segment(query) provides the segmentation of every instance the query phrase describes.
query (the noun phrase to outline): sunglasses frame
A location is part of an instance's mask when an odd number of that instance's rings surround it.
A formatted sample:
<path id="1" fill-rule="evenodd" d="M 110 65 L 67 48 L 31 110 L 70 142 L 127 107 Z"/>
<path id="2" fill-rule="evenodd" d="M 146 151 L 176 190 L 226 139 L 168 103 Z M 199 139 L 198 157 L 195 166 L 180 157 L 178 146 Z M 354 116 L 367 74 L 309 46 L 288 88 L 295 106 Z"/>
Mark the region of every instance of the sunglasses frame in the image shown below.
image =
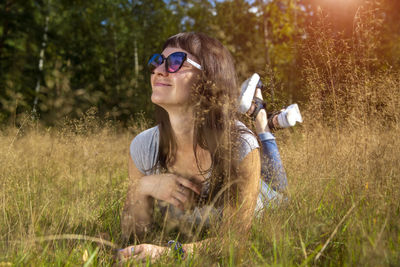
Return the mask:
<path id="1" fill-rule="evenodd" d="M 167 57 L 159 53 L 155 53 L 152 55 L 151 56 L 148 62 L 148 68 L 152 71 L 150 72 L 154 72 L 155 68 L 156 68 L 161 65 L 165 62 L 165 68 L 166 72 L 171 73 L 175 73 L 179 71 L 183 65 L 185 61 L 186 61 L 193 66 L 200 70 L 202 70 L 202 69 L 201 65 L 195 62 L 187 57 L 187 53 L 179 51 L 177 52 L 172 53 Z M 169 66 L 168 59 L 173 55 L 178 53 L 181 54 L 185 55 L 179 67 L 174 71 L 170 71 L 168 70 Z M 153 65 L 155 56 L 158 56 L 162 58 L 162 60 L 160 64 L 156 66 Z"/>

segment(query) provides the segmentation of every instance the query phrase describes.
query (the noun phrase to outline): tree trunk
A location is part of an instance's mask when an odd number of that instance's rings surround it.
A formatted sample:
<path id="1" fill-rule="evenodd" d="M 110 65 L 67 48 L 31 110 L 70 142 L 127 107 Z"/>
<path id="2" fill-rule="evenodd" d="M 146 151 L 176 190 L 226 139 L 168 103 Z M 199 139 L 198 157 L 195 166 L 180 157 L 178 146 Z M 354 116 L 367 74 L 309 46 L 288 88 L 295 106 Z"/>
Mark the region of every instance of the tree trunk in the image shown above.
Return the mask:
<path id="1" fill-rule="evenodd" d="M 270 42 L 269 37 L 268 22 L 268 18 L 266 10 L 266 6 L 263 6 L 263 16 L 264 36 L 265 56 L 267 67 L 270 68 L 270 72 L 269 70 L 270 76 L 270 80 L 271 84 L 270 89 L 271 97 L 271 101 L 274 102 L 274 86 L 275 86 L 273 74 L 273 70 L 271 64 L 269 52 L 269 46 Z"/>
<path id="2" fill-rule="evenodd" d="M 137 80 L 139 74 L 139 70 L 138 53 L 137 45 L 137 41 L 135 38 L 134 43 L 134 58 L 135 72 L 135 76 Z"/>
<path id="3" fill-rule="evenodd" d="M 33 115 L 36 115 L 37 111 L 38 96 L 39 96 L 40 91 L 41 77 L 43 77 L 43 76 L 44 54 L 47 43 L 48 35 L 47 37 L 49 20 L 49 15 L 47 15 L 46 18 L 45 22 L 45 26 L 43 36 L 43 41 L 41 47 L 39 58 L 39 65 L 38 63 L 39 73 L 35 89 L 35 96 L 33 105 L 33 109 L 32 111 Z"/>

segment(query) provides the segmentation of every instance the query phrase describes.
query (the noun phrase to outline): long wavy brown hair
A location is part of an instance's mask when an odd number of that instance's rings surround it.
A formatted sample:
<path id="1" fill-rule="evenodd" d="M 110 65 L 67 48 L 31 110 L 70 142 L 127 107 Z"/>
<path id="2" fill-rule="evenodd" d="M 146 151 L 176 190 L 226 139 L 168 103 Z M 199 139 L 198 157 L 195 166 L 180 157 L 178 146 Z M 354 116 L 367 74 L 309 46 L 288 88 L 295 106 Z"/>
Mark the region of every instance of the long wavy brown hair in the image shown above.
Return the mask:
<path id="1" fill-rule="evenodd" d="M 233 59 L 229 51 L 217 40 L 202 33 L 187 32 L 189 33 L 180 33 L 171 37 L 164 43 L 163 50 L 168 47 L 180 48 L 185 50 L 196 57 L 202 67 L 201 76 L 198 82 L 194 87 L 191 99 L 194 107 L 194 140 L 193 147 L 198 168 L 203 175 L 211 170 L 201 170 L 196 151 L 199 146 L 209 152 L 212 160 L 210 181 L 210 193 L 206 201 L 208 202 L 221 195 L 226 196 L 218 200 L 231 199 L 236 195 L 237 184 L 235 180 L 237 176 L 238 158 L 238 143 L 241 130 L 237 126 L 237 105 L 238 93 L 237 78 Z M 165 170 L 174 162 L 177 147 L 168 114 L 163 108 L 156 106 L 156 119 L 158 123 L 160 133 L 159 152 L 157 165 Z"/>

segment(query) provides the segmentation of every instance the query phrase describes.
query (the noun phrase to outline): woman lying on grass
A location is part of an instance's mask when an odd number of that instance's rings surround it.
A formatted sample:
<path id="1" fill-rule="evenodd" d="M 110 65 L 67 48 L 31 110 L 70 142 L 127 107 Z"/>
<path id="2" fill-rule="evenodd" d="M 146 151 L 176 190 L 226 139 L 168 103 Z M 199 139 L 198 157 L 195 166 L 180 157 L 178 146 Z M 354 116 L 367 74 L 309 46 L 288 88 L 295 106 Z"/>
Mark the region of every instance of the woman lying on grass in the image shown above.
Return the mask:
<path id="1" fill-rule="evenodd" d="M 240 97 L 237 83 L 233 59 L 229 52 L 220 42 L 201 33 L 181 33 L 171 37 L 165 42 L 162 53 L 153 55 L 148 64 L 151 71 L 152 101 L 156 106 L 158 125 L 143 132 L 136 136 L 130 145 L 129 169 L 129 188 L 122 216 L 122 233 L 124 238 L 137 243 L 147 239 L 164 246 L 152 244 L 143 244 L 129 246 L 119 252 L 120 257 L 140 259 L 150 258 L 155 259 L 170 251 L 174 251 L 183 257 L 192 252 L 195 247 L 206 247 L 215 241 L 214 236 L 223 238 L 234 232 L 241 238 L 248 235 L 254 213 L 260 211 L 268 201 L 279 195 L 277 191 L 284 190 L 287 182 L 274 138 L 270 132 L 260 90 L 244 88 Z M 243 111 L 255 118 L 255 130 L 260 139 L 262 147 L 262 160 L 260 161 L 259 144 L 255 135 L 238 120 L 238 101 L 246 107 Z M 157 239 L 153 236 L 157 228 L 161 229 Z M 253 97 L 261 99 L 253 102 Z"/>

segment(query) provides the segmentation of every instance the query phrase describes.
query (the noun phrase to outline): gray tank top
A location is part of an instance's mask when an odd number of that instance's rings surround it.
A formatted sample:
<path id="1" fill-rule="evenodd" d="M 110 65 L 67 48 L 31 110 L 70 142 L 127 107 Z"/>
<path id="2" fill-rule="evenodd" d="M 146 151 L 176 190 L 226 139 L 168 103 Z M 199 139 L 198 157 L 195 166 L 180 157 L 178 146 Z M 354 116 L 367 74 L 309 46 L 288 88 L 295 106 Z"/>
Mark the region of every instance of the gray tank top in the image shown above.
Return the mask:
<path id="1" fill-rule="evenodd" d="M 133 161 L 138 169 L 145 175 L 154 174 L 153 166 L 155 166 L 158 157 L 159 141 L 159 129 L 157 125 L 140 133 L 133 139 L 130 145 L 130 154 Z M 239 160 L 244 159 L 248 153 L 255 149 L 259 147 L 259 145 L 255 136 L 250 132 L 241 135 L 240 141 L 239 154 Z M 242 123 L 238 121 L 237 126 L 248 130 L 246 126 Z"/>
<path id="2" fill-rule="evenodd" d="M 217 209 L 207 205 L 200 207 L 196 207 L 192 210 L 182 212 L 182 211 L 163 201 L 155 200 L 154 205 L 153 219 L 156 224 L 161 225 L 165 228 L 166 233 L 173 233 L 177 231 L 186 238 L 193 238 L 194 230 L 200 227 L 202 231 L 207 230 L 215 221 L 221 218 L 222 209 Z M 133 139 L 130 145 L 130 154 L 133 161 L 137 168 L 145 175 L 149 175 L 158 173 L 157 168 L 153 168 L 157 162 L 159 146 L 159 128 L 156 126 L 140 133 Z M 241 134 L 239 150 L 239 161 L 243 160 L 252 150 L 259 147 L 256 137 L 250 132 Z M 205 183 L 201 195 L 208 194 L 209 184 Z M 238 121 L 237 126 L 248 130 L 244 124 Z"/>

